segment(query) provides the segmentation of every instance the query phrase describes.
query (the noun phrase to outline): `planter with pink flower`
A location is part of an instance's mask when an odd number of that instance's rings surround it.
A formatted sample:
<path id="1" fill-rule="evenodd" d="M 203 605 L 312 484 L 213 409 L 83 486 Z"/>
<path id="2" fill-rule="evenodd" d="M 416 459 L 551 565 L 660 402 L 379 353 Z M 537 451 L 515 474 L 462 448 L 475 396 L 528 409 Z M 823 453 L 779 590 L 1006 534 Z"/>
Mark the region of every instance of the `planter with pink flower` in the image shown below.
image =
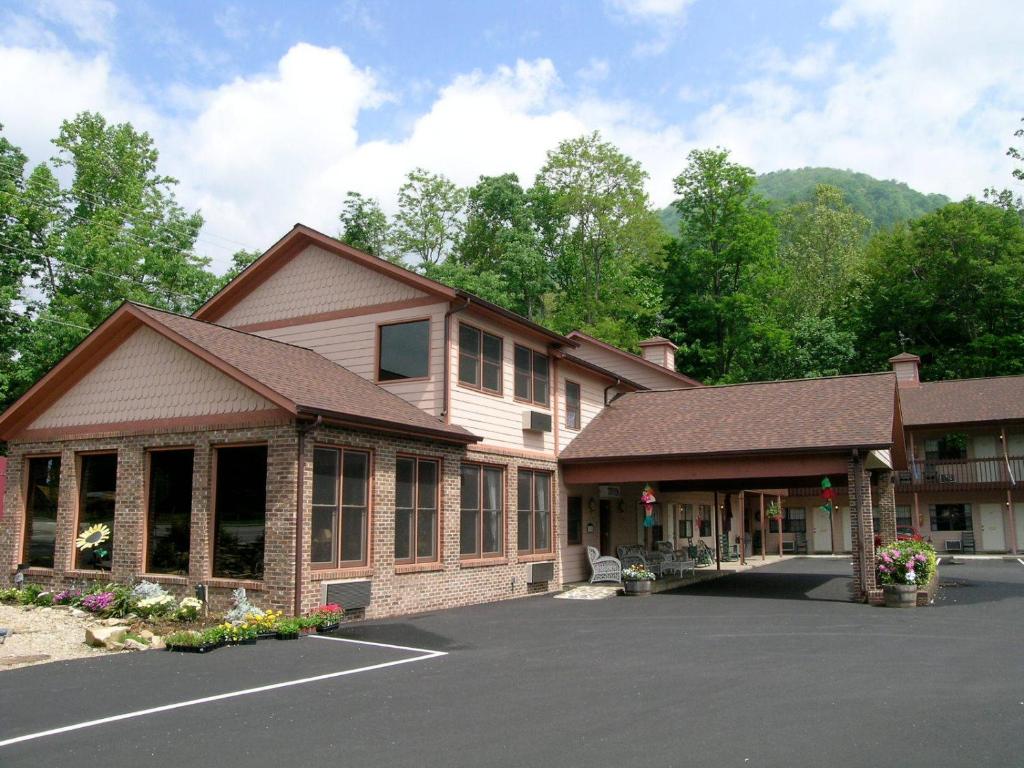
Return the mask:
<path id="1" fill-rule="evenodd" d="M 919 602 L 919 592 L 926 595 L 925 604 L 930 601 L 927 595 L 934 596 L 934 588 L 937 581 L 937 560 L 934 548 L 925 541 L 898 541 L 880 548 L 876 552 L 877 572 L 887 607 L 916 607 Z"/>

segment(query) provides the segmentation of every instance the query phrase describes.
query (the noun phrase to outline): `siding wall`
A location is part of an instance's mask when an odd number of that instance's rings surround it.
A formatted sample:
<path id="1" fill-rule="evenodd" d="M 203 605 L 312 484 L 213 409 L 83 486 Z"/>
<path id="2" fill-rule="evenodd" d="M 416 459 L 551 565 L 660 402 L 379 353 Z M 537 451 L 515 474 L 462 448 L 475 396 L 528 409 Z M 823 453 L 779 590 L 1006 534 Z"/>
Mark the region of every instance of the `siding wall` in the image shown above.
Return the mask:
<path id="1" fill-rule="evenodd" d="M 425 296 L 421 291 L 384 275 L 314 246 L 310 246 L 292 259 L 215 322 L 234 327 L 320 313 L 421 298 Z"/>
<path id="2" fill-rule="evenodd" d="M 630 356 L 614 353 L 580 338 L 575 340 L 581 345 L 571 353 L 576 356 L 601 367 L 620 374 L 637 383 L 652 389 L 664 389 L 686 387 L 685 383 L 673 376 L 667 371 L 663 374 L 647 365 L 634 355 Z"/>
<path id="3" fill-rule="evenodd" d="M 557 391 L 559 419 L 559 451 L 564 450 L 580 432 L 604 408 L 604 389 L 610 382 L 600 378 L 589 372 L 561 360 L 559 364 Z M 572 430 L 566 428 L 565 414 L 566 410 L 565 384 L 567 380 L 580 384 L 581 400 L 581 430 Z M 620 390 L 612 389 L 609 393 L 610 398 Z"/>
<path id="4" fill-rule="evenodd" d="M 417 319 L 430 319 L 430 375 L 427 380 L 382 382 L 381 386 L 431 414 L 439 416 L 443 406 L 443 379 L 444 315 L 448 307 L 446 303 L 423 306 L 258 331 L 259 335 L 315 350 L 330 360 L 371 381 L 375 380 L 377 359 L 376 350 L 378 325 Z"/>
<path id="5" fill-rule="evenodd" d="M 241 384 L 227 377 L 211 366 L 149 328 L 140 328 L 34 421 L 29 428 L 36 429 L 257 411 L 276 407 L 272 403 Z"/>

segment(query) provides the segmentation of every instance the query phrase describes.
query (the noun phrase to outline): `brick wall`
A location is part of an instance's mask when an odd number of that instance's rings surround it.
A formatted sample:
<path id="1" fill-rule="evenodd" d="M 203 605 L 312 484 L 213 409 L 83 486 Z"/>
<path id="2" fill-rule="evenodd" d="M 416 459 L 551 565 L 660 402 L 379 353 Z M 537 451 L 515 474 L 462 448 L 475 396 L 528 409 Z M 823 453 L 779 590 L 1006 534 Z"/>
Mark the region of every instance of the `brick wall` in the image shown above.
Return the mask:
<path id="1" fill-rule="evenodd" d="M 873 526 L 871 472 L 864 467 L 863 461 L 851 458 L 848 463 L 848 487 L 850 491 L 850 509 L 853 573 L 852 591 L 857 599 L 872 599 L 877 591 L 874 557 L 874 533 Z"/>

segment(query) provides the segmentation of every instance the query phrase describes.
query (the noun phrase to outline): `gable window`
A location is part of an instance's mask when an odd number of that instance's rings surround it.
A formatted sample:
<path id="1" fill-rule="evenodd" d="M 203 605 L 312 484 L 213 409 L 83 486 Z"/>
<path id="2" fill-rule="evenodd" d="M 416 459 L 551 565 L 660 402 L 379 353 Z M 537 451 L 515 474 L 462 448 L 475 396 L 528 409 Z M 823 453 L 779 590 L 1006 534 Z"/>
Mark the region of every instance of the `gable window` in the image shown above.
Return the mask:
<path id="1" fill-rule="evenodd" d="M 518 549 L 521 554 L 546 553 L 552 550 L 550 500 L 551 477 L 549 473 L 530 470 L 518 470 Z"/>
<path id="2" fill-rule="evenodd" d="M 496 557 L 503 553 L 503 526 L 504 513 L 503 496 L 504 476 L 501 468 L 471 464 L 462 464 L 460 469 L 461 487 L 460 516 L 460 555 L 469 558 Z"/>
<path id="3" fill-rule="evenodd" d="M 117 453 L 82 455 L 80 463 L 81 471 L 77 536 L 97 526 L 105 526 L 110 533 L 107 539 L 97 546 L 84 550 L 76 549 L 75 567 L 79 569 L 97 569 L 110 570 L 113 558 L 114 543 L 114 525 L 117 469 Z"/>
<path id="4" fill-rule="evenodd" d="M 213 565 L 212 575 L 216 577 L 243 579 L 262 579 L 264 570 L 267 462 L 267 446 L 222 447 L 216 449 Z"/>
<path id="5" fill-rule="evenodd" d="M 24 558 L 30 567 L 53 568 L 61 460 L 59 456 L 29 458 L 27 464 L 28 482 L 24 537 Z"/>
<path id="6" fill-rule="evenodd" d="M 794 507 L 792 508 L 786 508 L 784 512 L 782 529 L 784 533 L 806 533 L 806 509 Z"/>
<path id="7" fill-rule="evenodd" d="M 368 545 L 369 453 L 362 451 L 322 447 L 314 449 L 314 465 L 311 538 L 311 562 L 315 567 L 356 566 L 366 565 Z"/>
<path id="8" fill-rule="evenodd" d="M 502 393 L 502 367 L 503 343 L 501 338 L 485 332 L 466 324 L 460 324 L 459 341 L 459 382 L 463 384 L 497 394 Z"/>
<path id="9" fill-rule="evenodd" d="M 429 320 L 413 321 L 379 326 L 377 381 L 390 381 L 407 379 L 426 378 L 429 373 L 429 342 L 430 324 Z"/>
<path id="10" fill-rule="evenodd" d="M 162 573 L 187 575 L 189 563 L 191 519 L 193 465 L 193 450 L 162 450 L 149 453 L 146 567 L 146 573 Z"/>
<path id="11" fill-rule="evenodd" d="M 514 381 L 515 387 L 515 398 L 544 406 L 549 404 L 549 361 L 547 356 L 516 344 L 514 353 L 515 371 Z"/>
<path id="12" fill-rule="evenodd" d="M 581 398 L 580 385 L 575 382 L 566 380 L 565 385 L 565 425 L 567 429 L 578 430 L 581 428 Z"/>
<path id="13" fill-rule="evenodd" d="M 582 497 L 575 496 L 567 498 L 567 545 L 582 545 Z"/>
<path id="14" fill-rule="evenodd" d="M 400 456 L 396 460 L 396 482 L 395 563 L 432 562 L 438 560 L 438 495 L 439 461 Z"/>
<path id="15" fill-rule="evenodd" d="M 971 504 L 938 504 L 929 506 L 931 527 L 931 531 L 973 531 Z"/>

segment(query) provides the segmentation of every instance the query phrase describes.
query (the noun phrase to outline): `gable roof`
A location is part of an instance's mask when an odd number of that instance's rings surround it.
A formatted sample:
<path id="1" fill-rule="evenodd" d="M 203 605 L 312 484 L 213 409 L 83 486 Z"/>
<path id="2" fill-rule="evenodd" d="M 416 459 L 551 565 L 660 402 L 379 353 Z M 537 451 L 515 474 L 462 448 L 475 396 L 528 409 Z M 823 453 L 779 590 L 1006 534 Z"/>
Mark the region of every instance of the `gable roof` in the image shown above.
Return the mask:
<path id="1" fill-rule="evenodd" d="M 1024 421 L 1024 376 L 1006 376 L 1000 377 L 952 380 L 935 382 L 923 382 L 916 386 L 901 388 L 900 393 L 905 425 L 909 427 L 920 426 L 931 426 L 1009 421 Z"/>
<path id="2" fill-rule="evenodd" d="M 467 444 L 479 439 L 461 427 L 446 424 L 395 395 L 313 351 L 131 302 L 123 305 L 0 416 L 0 439 L 10 439 L 55 401 L 139 327 L 146 326 L 204 360 L 224 374 L 246 386 L 292 415 L 318 415 L 350 425 L 394 429 L 428 437 Z"/>
<path id="3" fill-rule="evenodd" d="M 559 456 L 565 462 L 597 460 L 713 456 L 735 454 L 828 451 L 896 448 L 897 455 L 902 456 L 902 427 L 895 374 L 890 373 L 666 390 L 649 390 L 621 395 L 592 420 Z"/>
<path id="4" fill-rule="evenodd" d="M 456 289 L 407 269 L 361 251 L 301 223 L 296 223 L 288 233 L 201 306 L 192 317 L 214 323 L 269 278 L 286 263 L 308 246 L 314 245 L 326 251 L 413 287 L 429 295 L 445 301 L 462 301 L 485 314 L 506 322 L 510 322 L 544 338 L 557 346 L 575 347 L 575 343 L 566 337 L 507 309 L 461 289 Z"/>
<path id="5" fill-rule="evenodd" d="M 596 374 L 612 382 L 612 387 L 617 383 L 638 390 L 644 390 L 648 388 L 623 376 L 584 359 L 568 353 L 562 353 L 561 356 L 563 360 L 578 367 Z"/>
<path id="6" fill-rule="evenodd" d="M 691 386 L 704 386 L 701 382 L 683 374 L 648 360 L 640 356 L 624 350 L 577 330 L 574 330 L 567 334 L 567 338 L 574 341 L 581 340 L 595 345 L 605 350 L 616 354 L 630 362 L 640 364 L 660 373 L 665 374 Z"/>

